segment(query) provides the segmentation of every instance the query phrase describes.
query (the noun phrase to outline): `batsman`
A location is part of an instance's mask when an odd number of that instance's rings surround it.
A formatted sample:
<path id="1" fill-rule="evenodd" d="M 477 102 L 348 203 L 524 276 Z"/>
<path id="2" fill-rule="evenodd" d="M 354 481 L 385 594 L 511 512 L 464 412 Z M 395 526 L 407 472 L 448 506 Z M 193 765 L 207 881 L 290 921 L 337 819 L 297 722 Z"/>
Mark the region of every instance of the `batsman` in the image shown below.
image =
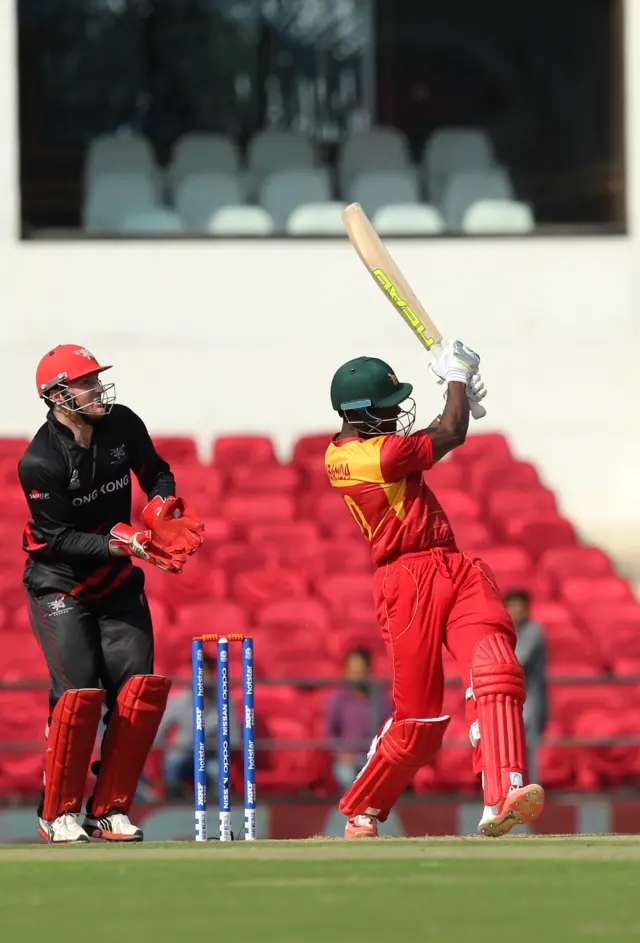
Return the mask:
<path id="1" fill-rule="evenodd" d="M 479 372 L 480 357 L 460 340 L 446 346 L 432 368 L 439 382 L 446 384 L 444 412 L 427 428 L 414 433 L 415 409 L 411 384 L 400 382 L 388 364 L 370 356 L 351 360 L 338 369 L 331 384 L 331 404 L 343 421 L 326 454 L 326 468 L 331 484 L 339 491 L 370 547 L 375 566 L 374 599 L 391 669 L 393 713 L 374 737 L 365 766 L 340 801 L 340 810 L 346 817 L 345 838 L 377 838 L 379 821 L 383 822 L 419 768 L 432 762 L 440 749 L 451 717 L 442 715 L 444 687 L 442 648 L 444 644 L 456 660 L 466 693 L 466 709 L 475 773 L 481 780 L 485 804 L 478 830 L 486 836 L 501 837 L 517 824 L 533 822 L 544 808 L 543 787 L 528 783 L 523 712 L 525 687 L 524 672 L 515 655 L 515 631 L 489 568 L 481 560 L 460 551 L 445 512 L 425 482 L 423 473 L 465 441 L 469 420 L 469 400 L 477 402 L 487 394 Z"/>
<path id="2" fill-rule="evenodd" d="M 138 782 L 165 708 L 171 681 L 153 673 L 153 631 L 141 567 L 133 566 L 133 557 L 164 570 L 169 578 L 180 573 L 188 556 L 202 544 L 202 528 L 185 501 L 175 497 L 175 482 L 168 464 L 158 455 L 143 421 L 126 406 L 116 405 L 114 383 L 103 385 L 100 376 L 106 370 L 86 348 L 68 344 L 56 347 L 43 356 L 36 370 L 37 393 L 48 408 L 47 420 L 36 434 L 19 463 L 19 477 L 32 515 L 24 530 L 24 546 L 27 556 L 24 578 L 32 625 L 46 660 L 51 679 L 44 768 L 44 790 L 38 813 L 40 835 L 49 843 L 88 842 L 90 837 L 112 841 L 142 841 L 143 833 L 128 817 Z M 78 820 L 100 719 L 106 723 L 100 758 L 92 768 L 97 777 L 82 826 Z M 131 477 L 134 473 L 148 497 L 141 527 L 131 527 Z"/>

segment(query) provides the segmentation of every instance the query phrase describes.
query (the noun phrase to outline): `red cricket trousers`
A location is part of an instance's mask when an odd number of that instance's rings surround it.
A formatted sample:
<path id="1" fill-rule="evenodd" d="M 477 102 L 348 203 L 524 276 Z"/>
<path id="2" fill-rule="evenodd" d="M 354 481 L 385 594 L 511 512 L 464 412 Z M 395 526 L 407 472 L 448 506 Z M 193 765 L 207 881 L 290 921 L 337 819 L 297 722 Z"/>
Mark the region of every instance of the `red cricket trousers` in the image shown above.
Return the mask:
<path id="1" fill-rule="evenodd" d="M 489 569 L 477 558 L 471 559 L 461 552 L 438 549 L 405 555 L 390 563 L 379 567 L 374 578 L 374 595 L 378 616 L 390 661 L 392 676 L 392 698 L 395 720 L 414 718 L 436 718 L 442 715 L 444 688 L 442 649 L 443 643 L 455 659 L 465 689 L 469 687 L 473 654 L 477 644 L 484 636 L 502 633 L 515 650 L 516 639 L 514 627 Z M 476 701 L 471 698 L 466 701 L 466 715 L 470 728 L 476 719 Z M 473 768 L 478 776 L 482 770 L 481 743 L 475 749 Z"/>

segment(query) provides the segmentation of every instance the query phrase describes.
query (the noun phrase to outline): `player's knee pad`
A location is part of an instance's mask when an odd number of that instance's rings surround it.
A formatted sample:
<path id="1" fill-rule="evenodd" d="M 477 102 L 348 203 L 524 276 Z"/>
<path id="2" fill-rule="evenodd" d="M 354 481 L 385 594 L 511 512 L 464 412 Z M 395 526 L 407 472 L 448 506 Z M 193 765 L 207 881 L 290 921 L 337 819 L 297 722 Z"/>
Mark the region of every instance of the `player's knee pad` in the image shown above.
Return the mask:
<path id="1" fill-rule="evenodd" d="M 100 720 L 105 692 L 99 689 L 73 689 L 65 692 L 57 702 L 53 710 L 48 730 L 45 763 L 45 792 L 41 816 L 47 821 L 53 821 L 62 813 L 80 813 L 88 770 Z"/>
<path id="2" fill-rule="evenodd" d="M 526 772 L 526 746 L 522 710 L 526 695 L 524 672 L 515 655 L 513 644 L 509 638 L 500 634 L 493 634 L 481 639 L 474 650 L 471 669 L 471 689 L 477 705 L 479 735 L 482 743 L 485 802 L 489 805 L 499 804 L 511 787 L 523 785 Z"/>
<path id="3" fill-rule="evenodd" d="M 90 814 L 100 817 L 114 809 L 127 813 L 130 808 L 147 758 L 156 736 L 159 725 L 165 710 L 171 683 L 168 679 L 157 675 L 135 675 L 127 681 L 120 692 L 103 741 L 101 761 L 95 791 L 90 803 Z"/>
<path id="4" fill-rule="evenodd" d="M 417 770 L 431 761 L 440 748 L 450 717 L 445 717 L 431 719 L 389 720 L 372 743 L 367 762 L 355 781 L 342 798 L 339 805 L 341 813 L 348 816 L 363 814 L 375 815 L 380 821 L 385 821 L 398 798 L 411 781 Z"/>

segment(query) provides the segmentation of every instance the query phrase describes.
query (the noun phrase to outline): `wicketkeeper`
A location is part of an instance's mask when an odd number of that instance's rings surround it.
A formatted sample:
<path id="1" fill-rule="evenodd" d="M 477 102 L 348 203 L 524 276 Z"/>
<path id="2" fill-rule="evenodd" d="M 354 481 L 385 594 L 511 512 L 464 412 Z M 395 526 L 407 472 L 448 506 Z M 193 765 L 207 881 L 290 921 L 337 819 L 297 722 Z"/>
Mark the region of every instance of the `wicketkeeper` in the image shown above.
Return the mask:
<path id="1" fill-rule="evenodd" d="M 491 838 L 506 834 L 515 824 L 534 821 L 543 809 L 544 791 L 538 784 L 528 784 L 523 713 L 525 675 L 515 655 L 515 630 L 490 572 L 482 561 L 460 551 L 445 513 L 422 476 L 432 465 L 465 441 L 469 418 L 469 399 L 480 400 L 487 394 L 478 372 L 480 358 L 459 340 L 447 346 L 433 368 L 438 380 L 448 384 L 444 412 L 427 429 L 412 434 L 416 411 L 410 384 L 399 382 L 389 364 L 365 356 L 345 363 L 333 376 L 331 403 L 344 423 L 326 452 L 326 467 L 331 484 L 338 490 L 370 545 L 376 569 L 373 595 L 390 662 L 394 711 L 373 740 L 366 765 L 340 801 L 340 810 L 348 817 L 345 838 L 377 837 L 377 821 L 385 821 L 394 804 L 421 766 L 431 763 L 440 749 L 450 718 L 442 715 L 444 684 L 441 647 L 444 643 L 456 660 L 466 692 L 466 708 L 474 754 L 474 772 L 482 778 L 485 808 L 478 829 Z"/>
<path id="2" fill-rule="evenodd" d="M 143 421 L 126 406 L 116 405 L 114 383 L 103 385 L 99 375 L 106 370 L 85 347 L 64 344 L 48 352 L 37 365 L 37 392 L 49 408 L 47 420 L 34 437 L 19 464 L 19 477 L 32 515 L 24 530 L 24 549 L 28 555 L 24 578 L 32 624 L 46 659 L 51 678 L 45 761 L 45 787 L 39 809 L 39 832 L 48 843 L 88 842 L 89 836 L 114 841 L 141 841 L 144 835 L 128 818 L 137 785 L 165 708 L 171 681 L 153 674 L 153 634 L 142 569 L 131 562 L 134 557 L 174 575 L 181 572 L 188 556 L 202 544 L 202 527 L 184 500 L 175 497 L 175 481 L 167 463 L 157 454 Z M 103 708 L 107 725 L 99 762 L 93 766 L 97 778 L 82 827 L 76 819 L 81 810 L 88 769 Z M 148 499 L 141 528 L 131 526 L 131 476 L 133 471 Z"/>

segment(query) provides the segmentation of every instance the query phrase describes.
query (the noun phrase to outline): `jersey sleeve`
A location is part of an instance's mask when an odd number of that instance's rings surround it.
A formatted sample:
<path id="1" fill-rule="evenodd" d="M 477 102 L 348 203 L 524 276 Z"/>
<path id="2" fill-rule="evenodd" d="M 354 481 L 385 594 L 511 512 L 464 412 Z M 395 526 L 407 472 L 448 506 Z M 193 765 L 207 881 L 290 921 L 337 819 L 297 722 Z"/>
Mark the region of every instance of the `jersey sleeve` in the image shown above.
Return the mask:
<path id="1" fill-rule="evenodd" d="M 74 524 L 73 506 L 68 490 L 68 473 L 62 461 L 51 457 L 48 462 L 26 455 L 19 464 L 18 475 L 32 516 L 27 529 L 24 549 L 35 557 L 42 556 L 68 562 L 86 559 L 105 562 L 110 559 L 108 535 L 98 535 L 77 530 Z"/>
<path id="2" fill-rule="evenodd" d="M 433 464 L 433 443 L 431 438 L 425 430 L 406 437 L 395 435 L 388 436 L 383 439 L 380 456 L 380 465 L 382 477 L 388 482 L 398 481 L 411 474 L 429 470 Z"/>
<path id="3" fill-rule="evenodd" d="M 160 457 L 156 450 L 145 424 L 141 418 L 131 410 L 127 409 L 130 432 L 130 445 L 131 467 L 137 478 L 143 491 L 150 500 L 157 496 L 164 498 L 175 495 L 175 480 L 168 463 Z"/>

